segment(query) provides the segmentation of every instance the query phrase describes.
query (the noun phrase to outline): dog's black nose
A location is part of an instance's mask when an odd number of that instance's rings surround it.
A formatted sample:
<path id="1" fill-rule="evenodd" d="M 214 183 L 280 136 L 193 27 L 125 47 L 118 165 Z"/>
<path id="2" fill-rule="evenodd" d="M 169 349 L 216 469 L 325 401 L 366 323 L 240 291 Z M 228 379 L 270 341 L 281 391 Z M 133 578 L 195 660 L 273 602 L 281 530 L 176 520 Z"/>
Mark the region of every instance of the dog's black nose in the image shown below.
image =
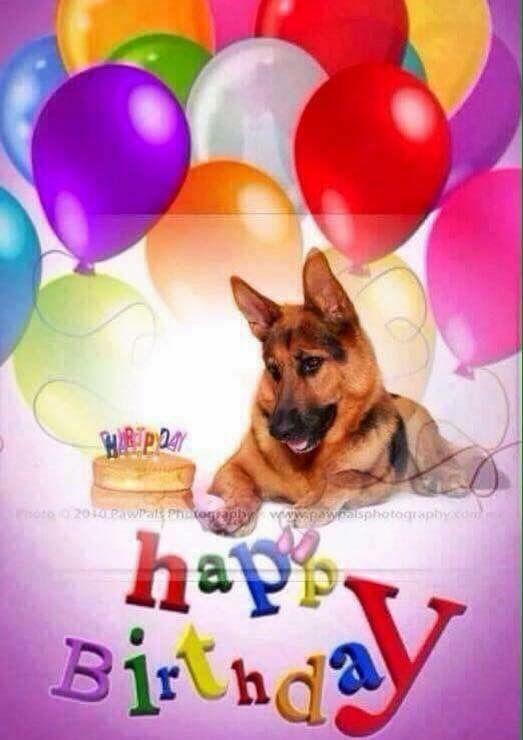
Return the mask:
<path id="1" fill-rule="evenodd" d="M 292 439 L 301 433 L 301 421 L 298 409 L 294 408 L 281 408 L 276 410 L 271 419 L 269 426 L 269 430 L 271 435 L 280 441 L 284 441 Z"/>

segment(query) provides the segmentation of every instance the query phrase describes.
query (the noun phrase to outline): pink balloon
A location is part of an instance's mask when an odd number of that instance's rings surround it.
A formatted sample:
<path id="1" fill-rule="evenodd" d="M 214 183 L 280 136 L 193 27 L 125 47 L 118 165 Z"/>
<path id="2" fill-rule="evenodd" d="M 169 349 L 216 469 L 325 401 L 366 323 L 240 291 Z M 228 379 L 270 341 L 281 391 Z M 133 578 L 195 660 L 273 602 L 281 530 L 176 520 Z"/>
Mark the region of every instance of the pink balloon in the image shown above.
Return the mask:
<path id="1" fill-rule="evenodd" d="M 472 368 L 501 360 L 520 350 L 520 268 L 521 221 L 519 209 L 521 201 L 521 169 L 502 169 L 477 175 L 455 190 L 445 201 L 429 237 L 427 259 L 427 271 L 429 294 L 436 322 L 447 345 L 460 362 L 457 373 L 472 377 Z"/>
<path id="2" fill-rule="evenodd" d="M 219 50 L 236 40 L 254 36 L 254 32 L 256 16 L 260 0 L 240 0 L 210 0 L 212 10 L 214 18 L 216 41 L 216 49 Z"/>

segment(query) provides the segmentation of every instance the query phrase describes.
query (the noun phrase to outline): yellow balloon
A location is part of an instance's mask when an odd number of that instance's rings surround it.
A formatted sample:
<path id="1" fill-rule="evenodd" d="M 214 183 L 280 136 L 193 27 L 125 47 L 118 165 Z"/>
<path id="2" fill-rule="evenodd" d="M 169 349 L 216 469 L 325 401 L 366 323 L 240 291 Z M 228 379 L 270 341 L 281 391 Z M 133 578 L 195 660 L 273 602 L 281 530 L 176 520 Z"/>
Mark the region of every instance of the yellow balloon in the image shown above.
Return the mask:
<path id="1" fill-rule="evenodd" d="M 145 421 L 140 414 L 147 358 L 155 341 L 156 320 L 152 310 L 138 291 L 120 280 L 100 274 L 88 275 L 71 274 L 52 280 L 41 289 L 30 323 L 13 356 L 15 374 L 21 394 L 32 410 L 35 421 L 48 436 L 62 443 L 90 452 L 101 451 L 99 432 L 103 430 L 115 430 L 118 426 Z"/>
<path id="2" fill-rule="evenodd" d="M 428 86 L 435 94 L 446 111 L 452 111 L 460 104 L 480 73 L 487 56 L 491 33 L 491 23 L 490 14 L 486 0 L 406 0 L 409 18 L 409 41 L 418 53 L 426 72 Z"/>
<path id="3" fill-rule="evenodd" d="M 207 0 L 59 0 L 56 18 L 56 29 L 59 47 L 65 66 L 71 71 L 78 71 L 107 58 L 116 47 L 128 38 L 147 32 L 164 32 L 189 38 L 209 50 L 214 49 L 214 35 L 212 17 Z"/>
<path id="4" fill-rule="evenodd" d="M 416 400 L 421 400 L 430 376 L 435 346 L 435 326 L 421 282 L 404 261 L 394 254 L 372 263 L 368 267 L 368 275 L 354 274 L 349 271 L 349 263 L 343 254 L 332 248 L 325 252 L 331 268 L 353 301 L 360 317 L 362 325 L 372 341 L 383 376 L 387 391 L 407 396 Z"/>

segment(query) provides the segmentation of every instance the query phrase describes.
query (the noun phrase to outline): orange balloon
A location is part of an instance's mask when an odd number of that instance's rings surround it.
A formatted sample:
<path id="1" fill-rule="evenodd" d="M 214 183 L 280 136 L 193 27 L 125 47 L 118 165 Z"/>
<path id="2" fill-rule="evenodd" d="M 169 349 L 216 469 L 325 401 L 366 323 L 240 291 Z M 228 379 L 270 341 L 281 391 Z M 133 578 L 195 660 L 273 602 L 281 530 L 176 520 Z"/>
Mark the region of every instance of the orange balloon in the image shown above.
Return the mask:
<path id="1" fill-rule="evenodd" d="M 191 168 L 181 191 L 169 211 L 152 230 L 147 239 L 147 260 L 153 283 L 164 300 L 178 318 L 189 321 L 220 321 L 237 313 L 230 287 L 230 275 L 237 275 L 274 300 L 292 302 L 300 298 L 302 248 L 300 224 L 290 200 L 282 189 L 268 175 L 249 165 L 234 161 L 220 161 L 202 163 Z"/>
<path id="2" fill-rule="evenodd" d="M 165 32 L 186 37 L 210 50 L 214 50 L 214 34 L 212 17 L 207 0 L 59 0 L 57 8 L 56 23 L 56 30 L 60 52 L 66 67 L 71 71 L 78 71 L 107 58 L 116 46 L 131 37 L 148 32 Z"/>

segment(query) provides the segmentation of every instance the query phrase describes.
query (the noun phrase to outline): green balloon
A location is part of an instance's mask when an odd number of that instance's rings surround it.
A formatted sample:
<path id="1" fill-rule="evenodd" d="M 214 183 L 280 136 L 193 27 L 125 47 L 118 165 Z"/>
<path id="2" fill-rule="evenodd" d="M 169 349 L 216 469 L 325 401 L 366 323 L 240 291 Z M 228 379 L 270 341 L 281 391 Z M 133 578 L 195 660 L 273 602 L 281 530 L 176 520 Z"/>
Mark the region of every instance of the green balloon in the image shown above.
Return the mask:
<path id="1" fill-rule="evenodd" d="M 141 422 L 140 409 L 143 398 L 145 359 L 151 347 L 155 332 L 154 314 L 141 295 L 125 283 L 108 276 L 71 274 L 52 281 L 41 289 L 28 329 L 14 354 L 14 368 L 18 385 L 25 400 L 32 407 L 35 420 L 47 434 L 64 443 L 91 451 L 101 451 L 100 432 L 104 430 L 113 431 L 121 425 Z"/>
<path id="2" fill-rule="evenodd" d="M 212 56 L 208 51 L 196 43 L 186 38 L 163 33 L 153 33 L 135 37 L 125 42 L 112 51 L 108 60 L 133 64 L 147 70 L 161 79 L 171 90 L 181 104 L 185 105 L 192 86 L 199 73 Z"/>
<path id="3" fill-rule="evenodd" d="M 403 70 L 404 69 L 425 83 L 427 80 L 426 71 L 419 55 L 412 45 L 409 43 L 406 48 L 402 63 Z"/>

